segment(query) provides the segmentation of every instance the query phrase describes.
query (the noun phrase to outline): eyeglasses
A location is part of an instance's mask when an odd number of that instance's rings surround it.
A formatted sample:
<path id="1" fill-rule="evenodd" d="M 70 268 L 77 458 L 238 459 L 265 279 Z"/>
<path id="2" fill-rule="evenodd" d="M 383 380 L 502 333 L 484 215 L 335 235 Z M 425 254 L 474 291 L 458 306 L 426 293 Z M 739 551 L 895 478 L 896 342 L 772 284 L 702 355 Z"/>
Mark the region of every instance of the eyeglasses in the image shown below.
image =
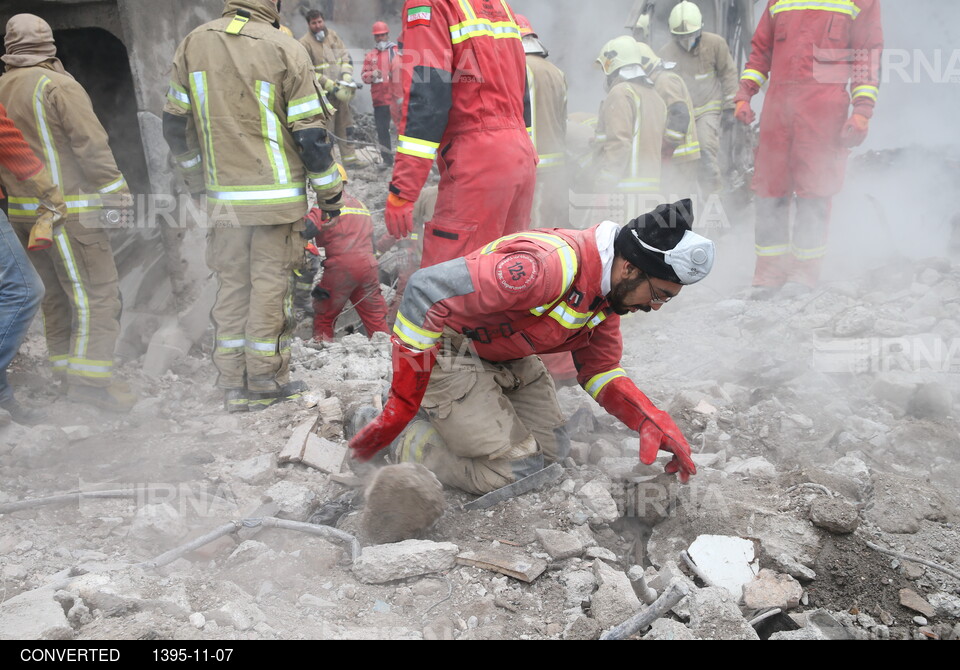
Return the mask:
<path id="1" fill-rule="evenodd" d="M 676 296 L 668 295 L 665 297 L 661 297 L 649 277 L 647 277 L 647 281 L 650 289 L 651 297 L 650 302 L 653 304 L 666 304 Z"/>

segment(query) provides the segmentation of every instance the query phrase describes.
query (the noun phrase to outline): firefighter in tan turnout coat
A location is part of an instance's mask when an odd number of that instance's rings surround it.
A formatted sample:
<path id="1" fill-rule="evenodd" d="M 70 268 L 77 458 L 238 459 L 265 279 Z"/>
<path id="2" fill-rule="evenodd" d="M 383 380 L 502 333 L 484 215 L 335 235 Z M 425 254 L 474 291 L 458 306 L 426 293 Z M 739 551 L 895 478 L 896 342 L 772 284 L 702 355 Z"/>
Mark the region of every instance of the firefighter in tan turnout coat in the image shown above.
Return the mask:
<path id="1" fill-rule="evenodd" d="M 53 229 L 49 248 L 28 253 L 43 281 L 46 291 L 42 306 L 48 354 L 55 378 L 65 383 L 69 398 L 115 411 L 129 411 L 136 399 L 126 384 L 113 379 L 113 355 L 120 328 L 121 304 L 117 272 L 108 236 L 99 224 L 99 211 L 106 196 L 130 196 L 127 184 L 116 164 L 104 130 L 96 116 L 87 93 L 58 61 L 51 28 L 42 18 L 29 14 L 17 14 L 7 22 L 5 37 L 5 73 L 0 79 L 0 101 L 36 155 L 42 160 L 52 180 L 64 194 L 67 208 L 65 221 Z M 9 197 L 9 217 L 25 246 L 41 205 L 35 192 L 5 169 L 0 167 L 0 178 Z"/>
<path id="2" fill-rule="evenodd" d="M 210 226 L 207 241 L 207 262 L 220 281 L 212 316 L 216 329 L 215 363 L 228 412 L 259 408 L 299 394 L 304 385 L 289 381 L 289 369 L 294 265 L 300 261 L 304 245 L 299 235 L 307 209 L 307 184 L 317 193 L 319 208 L 334 216 L 339 215 L 342 182 L 325 126 L 328 115 L 307 54 L 297 42 L 277 29 L 279 15 L 274 0 L 227 0 L 222 17 L 197 28 L 177 47 L 164 115 L 164 134 L 192 195 L 205 193 Z"/>

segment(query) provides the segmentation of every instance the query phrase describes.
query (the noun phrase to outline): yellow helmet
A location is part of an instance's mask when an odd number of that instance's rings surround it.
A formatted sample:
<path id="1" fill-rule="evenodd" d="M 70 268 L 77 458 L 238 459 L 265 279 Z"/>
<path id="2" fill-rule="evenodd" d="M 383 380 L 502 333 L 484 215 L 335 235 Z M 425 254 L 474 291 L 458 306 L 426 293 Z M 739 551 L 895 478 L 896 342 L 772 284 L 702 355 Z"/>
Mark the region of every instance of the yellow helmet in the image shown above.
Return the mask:
<path id="1" fill-rule="evenodd" d="M 703 20 L 701 11 L 697 5 L 687 0 L 683 0 L 674 7 L 669 17 L 669 27 L 673 35 L 689 35 L 702 30 L 703 26 Z"/>
<path id="2" fill-rule="evenodd" d="M 603 46 L 596 62 L 606 75 L 610 75 L 626 65 L 641 64 L 641 57 L 636 40 L 630 36 L 620 36 L 609 41 Z"/>
<path id="3" fill-rule="evenodd" d="M 643 42 L 638 42 L 637 46 L 640 56 L 640 64 L 646 73 L 651 73 L 656 66 L 660 64 L 661 60 L 660 58 L 649 45 Z"/>
<path id="4" fill-rule="evenodd" d="M 646 41 L 650 35 L 650 14 L 645 13 L 640 15 L 633 29 L 633 36 L 639 41 Z"/>

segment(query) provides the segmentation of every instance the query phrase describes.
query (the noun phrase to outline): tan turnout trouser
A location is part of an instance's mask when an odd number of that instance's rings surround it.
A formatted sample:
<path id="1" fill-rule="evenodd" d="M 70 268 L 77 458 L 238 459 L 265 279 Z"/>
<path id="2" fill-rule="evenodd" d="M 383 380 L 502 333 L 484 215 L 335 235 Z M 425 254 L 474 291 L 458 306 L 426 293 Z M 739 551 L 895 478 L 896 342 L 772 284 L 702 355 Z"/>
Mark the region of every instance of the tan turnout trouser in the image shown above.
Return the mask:
<path id="1" fill-rule="evenodd" d="M 548 463 L 566 457 L 554 431 L 564 424 L 553 381 L 539 357 L 533 356 L 507 362 L 495 363 L 467 355 L 457 356 L 456 349 L 445 346 L 435 365 L 422 405 L 430 421 L 415 420 L 401 437 L 399 460 L 419 461 L 436 474 L 441 482 L 473 494 L 482 495 L 534 473 Z"/>
<path id="2" fill-rule="evenodd" d="M 355 156 L 355 148 L 352 142 L 345 141 L 347 136 L 347 128 L 353 125 L 353 114 L 350 106 L 350 102 L 344 102 L 332 97 L 331 100 L 336 110 L 334 117 L 334 128 L 333 133 L 338 139 L 337 143 L 340 150 L 342 161 Z"/>
<path id="3" fill-rule="evenodd" d="M 47 250 L 27 252 L 45 287 L 42 309 L 48 354 L 54 376 L 72 384 L 100 387 L 109 386 L 112 380 L 114 351 L 120 328 L 121 303 L 117 271 L 110 242 L 105 230 L 86 227 L 72 217 L 55 229 L 53 246 Z M 26 248 L 32 223 L 17 223 L 14 228 Z"/>
<path id="4" fill-rule="evenodd" d="M 214 228 L 207 234 L 207 265 L 216 273 L 219 285 L 215 304 L 211 312 L 216 331 L 216 346 L 213 359 L 219 373 L 217 386 L 227 389 L 243 389 L 260 392 L 270 392 L 289 381 L 290 335 L 293 329 L 293 268 L 301 259 L 303 246 L 296 229 L 302 222 L 292 224 Z"/>
<path id="5" fill-rule="evenodd" d="M 709 112 L 696 119 L 696 128 L 701 151 L 700 168 L 700 183 L 704 196 L 719 193 L 722 189 L 722 176 L 719 162 L 721 114 L 717 112 Z"/>

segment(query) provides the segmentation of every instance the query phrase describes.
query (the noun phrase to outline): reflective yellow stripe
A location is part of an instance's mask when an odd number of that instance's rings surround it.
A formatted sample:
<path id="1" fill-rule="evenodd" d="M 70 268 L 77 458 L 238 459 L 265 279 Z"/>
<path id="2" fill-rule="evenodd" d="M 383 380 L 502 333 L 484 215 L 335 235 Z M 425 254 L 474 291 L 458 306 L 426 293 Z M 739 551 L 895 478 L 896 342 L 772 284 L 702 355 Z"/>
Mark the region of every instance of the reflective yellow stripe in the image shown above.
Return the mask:
<path id="1" fill-rule="evenodd" d="M 398 136 L 398 152 L 401 153 L 424 158 L 432 160 L 436 158 L 439 143 L 436 143 L 425 140 L 403 136 Z"/>
<path id="2" fill-rule="evenodd" d="M 179 86 L 176 82 L 170 81 L 167 95 L 167 99 L 176 106 L 185 111 L 190 111 L 192 108 L 190 98 L 186 90 Z"/>
<path id="3" fill-rule="evenodd" d="M 615 378 L 628 376 L 623 368 L 617 368 L 613 370 L 596 375 L 589 380 L 584 387 L 585 391 L 587 392 L 595 399 L 604 386 Z"/>
<path id="4" fill-rule="evenodd" d="M 566 156 L 562 153 L 553 153 L 549 154 L 543 154 L 539 155 L 539 160 L 538 167 L 542 168 L 549 167 L 555 167 L 564 165 L 566 162 Z"/>
<path id="5" fill-rule="evenodd" d="M 458 44 L 472 38 L 488 36 L 496 39 L 505 38 L 512 38 L 521 39 L 520 30 L 514 22 L 491 22 L 480 19 L 473 19 L 449 27 L 452 44 Z"/>
<path id="6" fill-rule="evenodd" d="M 287 121 L 291 122 L 314 116 L 319 113 L 322 109 L 319 96 L 313 95 L 293 100 L 288 104 L 287 113 Z"/>
<path id="7" fill-rule="evenodd" d="M 68 375 L 79 376 L 89 378 L 108 378 L 112 376 L 113 361 L 101 361 L 70 357 L 68 361 Z"/>
<path id="8" fill-rule="evenodd" d="M 284 352 L 290 348 L 291 340 L 286 338 L 278 339 L 247 338 L 244 343 L 245 349 L 249 352 L 263 356 L 272 356 Z"/>
<path id="9" fill-rule="evenodd" d="M 287 184 L 290 180 L 290 172 L 283 145 L 283 138 L 280 130 L 278 117 L 273 108 L 275 101 L 275 86 L 269 82 L 257 80 L 254 85 L 260 109 L 261 131 L 267 155 L 269 157 L 274 179 L 277 184 Z"/>
<path id="10" fill-rule="evenodd" d="M 86 212 L 102 207 L 102 202 L 97 193 L 85 196 L 74 195 L 65 197 L 65 203 L 69 214 Z M 12 216 L 28 217 L 36 217 L 39 206 L 38 198 L 31 197 L 22 197 L 10 196 L 8 214 Z"/>
<path id="11" fill-rule="evenodd" d="M 50 356 L 48 359 L 54 369 L 60 368 L 64 368 L 68 367 L 69 361 L 69 353 L 64 355 Z"/>
<path id="12" fill-rule="evenodd" d="M 309 180 L 314 190 L 320 189 L 325 190 L 329 190 L 341 183 L 342 179 L 340 172 L 336 163 L 333 163 L 329 169 L 322 173 L 308 173 Z"/>
<path id="13" fill-rule="evenodd" d="M 756 255 L 762 257 L 770 257 L 786 255 L 789 251 L 789 245 L 762 246 L 758 244 L 755 248 Z"/>
<path id="14" fill-rule="evenodd" d="M 565 328 L 572 330 L 577 330 L 583 327 L 591 316 L 592 312 L 581 313 L 574 310 L 565 302 L 561 302 L 550 311 L 549 316 Z"/>
<path id="15" fill-rule="evenodd" d="M 770 8 L 771 16 L 787 11 L 808 10 L 833 12 L 847 15 L 854 19 L 857 18 L 861 10 L 852 0 L 834 0 L 830 1 L 802 0 L 780 0 Z"/>
<path id="16" fill-rule="evenodd" d="M 803 260 L 808 260 L 822 258 L 826 255 L 828 248 L 827 246 L 823 246 L 809 249 L 800 248 L 792 245 L 791 250 L 792 255 L 798 259 Z"/>
<path id="17" fill-rule="evenodd" d="M 122 175 L 120 178 L 98 189 L 99 193 L 103 194 L 107 194 L 115 192 L 124 189 L 127 185 L 125 180 Z"/>
<path id="18" fill-rule="evenodd" d="M 722 111 L 723 102 L 719 100 L 713 100 L 700 107 L 694 108 L 694 113 L 696 117 L 699 117 L 706 113 L 713 112 L 718 112 Z"/>
<path id="19" fill-rule="evenodd" d="M 768 77 L 763 73 L 753 69 L 746 69 L 741 76 L 741 80 L 746 80 L 753 81 L 762 87 L 767 81 Z"/>
<path id="20" fill-rule="evenodd" d="M 685 138 L 686 134 L 668 128 L 665 134 L 667 138 L 678 142 L 683 140 Z"/>
<path id="21" fill-rule="evenodd" d="M 676 158 L 689 156 L 700 152 L 700 145 L 698 141 L 679 146 L 675 150 L 673 156 Z"/>
<path id="22" fill-rule="evenodd" d="M 617 188 L 622 191 L 633 192 L 659 192 L 660 184 L 660 179 L 642 178 L 626 178 L 620 180 L 617 184 Z"/>
<path id="23" fill-rule="evenodd" d="M 703 80 L 717 76 L 715 72 L 708 72 L 706 73 L 699 73 L 694 76 L 695 80 Z"/>
<path id="24" fill-rule="evenodd" d="M 230 23 L 225 30 L 226 33 L 236 35 L 240 33 L 245 25 L 249 21 L 249 17 L 242 16 L 238 14 L 234 16 Z"/>
<path id="25" fill-rule="evenodd" d="M 72 358 L 83 359 L 86 355 L 90 331 L 90 310 L 88 298 L 78 266 L 73 252 L 71 243 L 66 231 L 66 226 L 59 226 L 54 233 L 54 240 L 59 250 L 64 268 L 73 291 L 73 308 L 77 326 L 73 336 L 74 344 Z"/>
<path id="26" fill-rule="evenodd" d="M 201 157 L 199 151 L 196 152 L 184 154 L 176 158 L 178 167 L 184 171 L 193 171 L 201 164 Z"/>
<path id="27" fill-rule="evenodd" d="M 34 110 L 38 133 L 46 160 L 44 162 L 50 171 L 52 182 L 58 186 L 61 182 L 61 172 L 59 156 L 53 143 L 52 134 L 47 123 L 43 96 L 45 88 L 52 82 L 47 76 L 41 76 L 34 90 Z"/>
<path id="28" fill-rule="evenodd" d="M 877 101 L 879 92 L 879 88 L 877 86 L 867 85 L 861 85 L 854 88 L 852 92 L 852 96 L 854 99 L 858 97 L 865 97 Z"/>
<path id="29" fill-rule="evenodd" d="M 206 73 L 202 71 L 197 71 L 190 74 L 190 82 L 193 98 L 198 102 L 198 120 L 197 127 L 204 146 L 204 151 L 206 163 L 208 184 L 217 185 L 218 180 L 209 113 L 209 108 L 206 89 Z"/>
<path id="30" fill-rule="evenodd" d="M 398 312 L 394 328 L 394 332 L 399 338 L 412 347 L 418 350 L 426 350 L 434 346 L 442 335 L 442 333 L 427 330 L 415 325 L 400 313 Z"/>
<path id="31" fill-rule="evenodd" d="M 220 186 L 218 190 L 213 190 L 208 187 L 207 194 L 209 199 L 216 201 L 230 202 L 235 204 L 243 205 L 280 204 L 298 202 L 306 198 L 306 188 L 294 187 L 279 188 L 271 186 L 230 187 Z"/>
<path id="32" fill-rule="evenodd" d="M 341 209 L 341 215 L 348 215 L 371 216 L 370 211 L 365 208 L 356 208 L 346 207 Z"/>
<path id="33" fill-rule="evenodd" d="M 221 353 L 235 352 L 243 349 L 246 341 L 244 335 L 233 335 L 229 336 L 218 337 L 216 341 L 216 350 Z"/>
<path id="34" fill-rule="evenodd" d="M 598 313 L 588 321 L 588 328 L 592 329 L 599 325 L 607 318 L 606 314 L 602 311 Z"/>
<path id="35" fill-rule="evenodd" d="M 527 130 L 533 144 L 535 148 L 538 148 L 537 141 L 537 116 L 535 79 L 531 68 L 527 65 L 526 70 L 526 74 L 531 114 L 531 125 Z"/>

